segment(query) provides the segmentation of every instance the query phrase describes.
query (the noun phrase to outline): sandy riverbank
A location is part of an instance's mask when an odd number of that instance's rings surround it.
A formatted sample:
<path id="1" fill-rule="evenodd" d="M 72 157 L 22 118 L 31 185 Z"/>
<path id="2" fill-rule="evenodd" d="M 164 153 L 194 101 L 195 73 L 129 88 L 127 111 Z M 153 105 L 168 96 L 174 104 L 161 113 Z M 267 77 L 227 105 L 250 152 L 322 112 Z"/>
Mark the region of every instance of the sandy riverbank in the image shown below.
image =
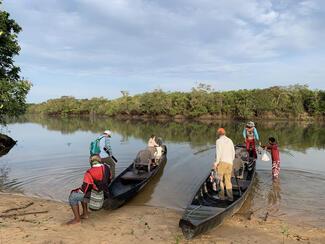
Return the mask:
<path id="1" fill-rule="evenodd" d="M 325 229 L 303 226 L 294 226 L 269 217 L 266 222 L 259 217 L 252 215 L 249 221 L 246 215 L 237 215 L 227 221 L 221 226 L 210 231 L 206 234 L 188 242 L 182 236 L 178 223 L 181 213 L 174 210 L 143 206 L 133 206 L 127 205 L 115 211 L 106 211 L 92 212 L 90 218 L 75 226 L 66 226 L 65 224 L 72 216 L 69 206 L 63 203 L 18 195 L 0 193 L 0 236 L 0 243 L 123 243 L 213 243 L 284 243 L 310 243 L 325 243 Z M 41 212 L 36 214 L 21 215 L 22 213 Z M 13 210 L 22 207 L 23 209 Z"/>

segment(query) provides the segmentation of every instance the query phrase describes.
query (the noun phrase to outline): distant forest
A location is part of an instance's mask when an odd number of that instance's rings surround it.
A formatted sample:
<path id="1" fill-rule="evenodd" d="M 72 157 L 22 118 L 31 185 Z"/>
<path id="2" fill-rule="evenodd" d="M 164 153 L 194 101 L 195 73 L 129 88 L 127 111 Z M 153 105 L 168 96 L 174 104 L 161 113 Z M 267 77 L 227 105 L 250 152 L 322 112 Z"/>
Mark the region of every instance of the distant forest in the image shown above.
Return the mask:
<path id="1" fill-rule="evenodd" d="M 325 114 L 325 91 L 321 90 L 312 90 L 304 85 L 296 85 L 284 87 L 277 86 L 264 89 L 259 89 L 228 91 L 213 91 L 210 86 L 205 84 L 199 84 L 197 88 L 193 88 L 191 92 L 167 92 L 160 90 L 156 90 L 132 96 L 126 91 L 121 91 L 122 95 L 120 98 L 110 100 L 102 97 L 89 99 L 77 99 L 73 97 L 66 96 L 56 99 L 51 99 L 45 102 L 38 104 L 30 104 L 28 108 L 28 113 L 35 114 L 43 114 L 53 116 L 77 116 L 88 115 L 109 116 L 114 117 L 118 116 L 133 117 L 163 117 L 186 118 L 215 119 L 247 119 L 252 118 L 281 119 L 302 119 L 318 118 L 323 119 Z"/>

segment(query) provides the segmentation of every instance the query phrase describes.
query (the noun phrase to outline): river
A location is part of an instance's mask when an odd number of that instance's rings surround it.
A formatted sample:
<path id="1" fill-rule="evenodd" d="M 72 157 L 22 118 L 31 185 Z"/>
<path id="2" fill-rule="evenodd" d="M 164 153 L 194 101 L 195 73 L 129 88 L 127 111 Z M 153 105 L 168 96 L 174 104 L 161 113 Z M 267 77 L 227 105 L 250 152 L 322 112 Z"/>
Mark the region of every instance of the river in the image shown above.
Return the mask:
<path id="1" fill-rule="evenodd" d="M 192 197 L 199 183 L 209 170 L 214 159 L 215 150 L 211 149 L 197 154 L 193 153 L 215 145 L 215 129 L 221 126 L 225 128 L 228 136 L 238 143 L 243 142 L 242 133 L 244 122 L 224 121 L 212 123 L 203 123 L 186 121 L 180 122 L 126 121 L 103 118 L 92 119 L 86 118 L 50 118 L 35 116 L 27 116 L 11 121 L 2 131 L 18 141 L 17 145 L 6 155 L 0 158 L 0 191 L 15 192 L 61 201 L 66 201 L 71 189 L 76 188 L 81 185 L 83 174 L 88 167 L 89 143 L 107 128 L 114 132 L 111 141 L 114 156 L 118 159 L 117 174 L 127 167 L 132 161 L 138 151 L 144 148 L 150 135 L 155 134 L 163 139 L 168 148 L 168 161 L 164 168 L 145 189 L 128 204 L 141 205 L 146 205 L 169 208 L 180 210 L 184 209 Z M 278 138 L 281 149 L 281 175 L 279 181 L 273 182 L 271 178 L 271 162 L 257 161 L 257 177 L 252 196 L 246 203 L 242 211 L 250 211 L 263 216 L 266 212 L 271 216 L 321 227 L 325 227 L 325 150 L 325 127 L 316 123 L 275 122 L 261 123 L 256 124 L 264 144 L 269 136 Z"/>

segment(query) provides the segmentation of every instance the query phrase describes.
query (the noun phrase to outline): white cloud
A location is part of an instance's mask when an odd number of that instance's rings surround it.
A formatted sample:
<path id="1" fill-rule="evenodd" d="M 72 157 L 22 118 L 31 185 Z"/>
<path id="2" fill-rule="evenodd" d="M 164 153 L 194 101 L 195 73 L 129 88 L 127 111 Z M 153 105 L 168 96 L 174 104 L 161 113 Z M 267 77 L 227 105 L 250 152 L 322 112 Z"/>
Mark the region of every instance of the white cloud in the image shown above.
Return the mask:
<path id="1" fill-rule="evenodd" d="M 324 55 L 324 34 L 320 29 L 325 27 L 324 4 L 321 0 L 315 1 L 303 1 L 289 0 L 285 1 L 231 0 L 204 0 L 200 1 L 192 0 L 150 0 L 110 0 L 50 1 L 32 0 L 28 1 L 6 0 L 4 6 L 22 26 L 25 31 L 19 36 L 22 47 L 21 57 L 16 60 L 22 64 L 28 64 L 28 72 L 32 80 L 39 79 L 46 68 L 50 74 L 56 73 L 63 76 L 73 74 L 86 77 L 96 76 L 141 80 L 151 79 L 159 83 L 162 79 L 189 80 L 193 81 L 202 78 L 209 80 L 226 79 L 233 80 L 245 73 L 245 68 L 254 75 L 254 66 L 257 74 L 261 67 L 267 68 L 266 63 L 283 64 L 283 59 L 301 64 L 298 59 L 317 53 Z"/>

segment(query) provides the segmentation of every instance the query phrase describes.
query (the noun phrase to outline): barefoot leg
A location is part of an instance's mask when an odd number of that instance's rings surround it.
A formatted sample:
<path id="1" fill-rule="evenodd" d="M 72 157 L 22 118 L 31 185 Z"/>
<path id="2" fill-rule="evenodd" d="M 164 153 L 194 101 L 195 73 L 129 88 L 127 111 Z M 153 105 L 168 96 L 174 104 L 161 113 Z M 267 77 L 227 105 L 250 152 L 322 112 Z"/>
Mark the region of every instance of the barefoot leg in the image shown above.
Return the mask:
<path id="1" fill-rule="evenodd" d="M 74 219 L 69 221 L 70 222 L 67 222 L 68 225 L 80 223 L 80 215 L 79 208 L 79 204 L 75 205 L 71 205 L 71 209 L 72 209 L 74 215 Z"/>
<path id="2" fill-rule="evenodd" d="M 87 202 L 84 202 L 83 200 L 82 204 L 83 214 L 81 216 L 82 219 L 87 219 L 89 217 L 88 206 Z"/>

